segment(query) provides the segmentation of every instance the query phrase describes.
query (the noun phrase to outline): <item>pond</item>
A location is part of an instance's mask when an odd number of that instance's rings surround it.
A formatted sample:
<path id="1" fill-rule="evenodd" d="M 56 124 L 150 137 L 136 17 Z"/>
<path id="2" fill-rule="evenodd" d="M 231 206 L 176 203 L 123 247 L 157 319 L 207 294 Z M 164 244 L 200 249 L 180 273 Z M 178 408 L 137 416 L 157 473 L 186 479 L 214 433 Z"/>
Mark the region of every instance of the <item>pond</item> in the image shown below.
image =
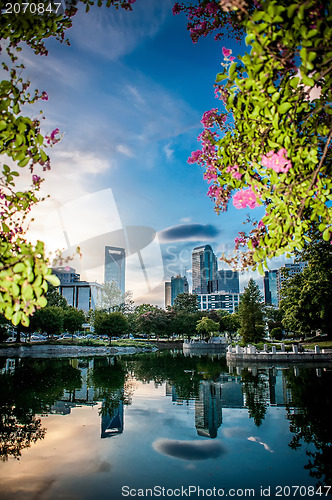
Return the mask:
<path id="1" fill-rule="evenodd" d="M 0 400 L 1 410 L 0 433 L 0 499 L 116 499 L 138 497 L 191 497 L 273 497 L 324 498 L 330 494 L 328 486 L 332 484 L 331 367 L 293 366 L 286 368 L 250 367 L 228 367 L 224 357 L 184 357 L 181 353 L 160 352 L 127 356 L 65 359 L 0 358 Z"/>

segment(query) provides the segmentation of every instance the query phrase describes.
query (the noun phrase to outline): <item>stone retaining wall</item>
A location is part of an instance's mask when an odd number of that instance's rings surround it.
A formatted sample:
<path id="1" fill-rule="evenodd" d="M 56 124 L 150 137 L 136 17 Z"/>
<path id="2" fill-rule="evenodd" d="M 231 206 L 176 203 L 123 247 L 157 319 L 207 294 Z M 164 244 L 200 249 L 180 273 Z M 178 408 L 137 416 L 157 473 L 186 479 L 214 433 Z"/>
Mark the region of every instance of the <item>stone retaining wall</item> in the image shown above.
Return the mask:
<path id="1" fill-rule="evenodd" d="M 282 343 L 281 351 L 276 352 L 276 347 L 273 345 L 269 353 L 266 344 L 263 351 L 257 351 L 255 346 L 250 345 L 247 347 L 242 347 L 236 344 L 235 348 L 230 346 L 228 347 L 226 356 L 227 360 L 232 361 L 265 362 L 273 363 L 278 362 L 284 363 L 301 362 L 309 362 L 332 361 L 332 354 L 324 351 L 320 352 L 319 346 L 315 346 L 315 350 L 310 352 L 299 352 L 297 345 L 293 345 L 293 352 L 285 352 L 285 347 Z"/>

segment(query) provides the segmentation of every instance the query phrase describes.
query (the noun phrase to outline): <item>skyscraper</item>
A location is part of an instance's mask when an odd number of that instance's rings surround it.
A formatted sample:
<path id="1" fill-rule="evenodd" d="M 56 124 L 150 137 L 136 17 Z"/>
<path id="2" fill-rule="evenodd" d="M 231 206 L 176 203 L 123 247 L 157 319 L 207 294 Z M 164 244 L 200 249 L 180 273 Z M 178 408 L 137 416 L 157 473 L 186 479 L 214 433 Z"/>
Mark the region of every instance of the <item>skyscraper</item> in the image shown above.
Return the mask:
<path id="1" fill-rule="evenodd" d="M 272 305 L 277 307 L 278 305 L 278 291 L 277 284 L 278 274 L 278 270 L 271 270 L 265 272 L 264 281 L 264 299 L 266 304 Z"/>
<path id="2" fill-rule="evenodd" d="M 179 294 L 184 293 L 189 293 L 189 287 L 187 278 L 185 276 L 183 277 L 179 275 L 177 276 L 172 276 L 171 279 L 171 303 L 172 307 L 174 305 L 174 301 Z"/>
<path id="3" fill-rule="evenodd" d="M 239 293 L 239 272 L 232 270 L 219 270 L 217 273 L 217 290 L 230 293 Z"/>
<path id="4" fill-rule="evenodd" d="M 115 281 L 122 293 L 125 293 L 125 249 L 121 248 L 113 247 L 109 246 L 105 246 L 105 283 L 109 283 Z"/>
<path id="5" fill-rule="evenodd" d="M 217 280 L 217 259 L 210 245 L 205 245 L 194 248 L 192 254 L 192 287 L 193 293 L 210 293 L 216 291 L 217 287 L 216 278 Z"/>

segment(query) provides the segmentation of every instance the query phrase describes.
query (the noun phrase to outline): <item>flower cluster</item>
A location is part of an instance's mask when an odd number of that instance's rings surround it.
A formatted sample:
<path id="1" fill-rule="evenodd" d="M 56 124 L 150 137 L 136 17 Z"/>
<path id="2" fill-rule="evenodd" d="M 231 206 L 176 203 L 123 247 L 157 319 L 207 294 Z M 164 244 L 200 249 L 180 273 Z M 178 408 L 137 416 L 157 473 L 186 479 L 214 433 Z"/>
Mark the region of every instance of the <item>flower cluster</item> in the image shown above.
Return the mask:
<path id="1" fill-rule="evenodd" d="M 222 47 L 222 52 L 225 60 L 231 62 L 235 60 L 235 58 L 236 57 L 232 56 L 231 57 L 232 51 L 233 50 Z"/>
<path id="2" fill-rule="evenodd" d="M 267 154 L 262 156 L 261 164 L 267 168 L 271 168 L 278 173 L 287 173 L 292 166 L 291 161 L 287 157 L 287 149 L 283 148 L 276 153 L 272 151 L 268 152 Z"/>
<path id="3" fill-rule="evenodd" d="M 32 182 L 34 186 L 39 187 L 40 184 L 42 180 L 38 175 L 33 175 L 32 178 Z"/>
<path id="4" fill-rule="evenodd" d="M 209 182 L 216 180 L 217 180 L 217 171 L 215 167 L 209 166 L 203 176 L 203 178 Z"/>
<path id="5" fill-rule="evenodd" d="M 224 88 L 223 86 L 219 85 L 216 84 L 215 87 L 214 93 L 216 98 L 223 101 L 224 104 L 227 104 L 227 100 L 229 96 L 229 91 Z"/>
<path id="6" fill-rule="evenodd" d="M 212 32 L 219 31 L 215 36 L 215 40 L 219 40 L 226 31 L 231 31 L 237 40 L 242 39 L 242 30 L 235 15 L 225 19 L 225 16 L 221 10 L 228 11 L 224 9 L 220 0 L 211 0 L 206 2 L 202 1 L 196 6 L 191 5 L 187 6 L 176 2 L 173 7 L 172 11 L 174 16 L 183 11 L 187 16 L 188 21 L 187 28 L 190 33 L 191 38 L 194 43 L 196 43 L 200 36 L 206 36 Z M 242 0 L 235 0 L 235 4 L 237 4 Z"/>
<path id="7" fill-rule="evenodd" d="M 45 137 L 47 144 L 52 146 L 57 143 L 61 140 L 60 132 L 58 128 L 57 128 L 53 130 L 49 136 L 45 136 Z"/>
<path id="8" fill-rule="evenodd" d="M 247 206 L 252 209 L 258 207 L 260 203 L 257 203 L 257 196 L 255 192 L 254 192 L 252 188 L 247 188 L 249 189 L 242 189 L 237 192 L 233 195 L 233 204 L 237 209 L 246 208 L 246 205 Z"/>
<path id="9" fill-rule="evenodd" d="M 202 151 L 198 150 L 197 150 L 193 152 L 192 152 L 190 157 L 189 157 L 187 161 L 189 164 L 193 164 L 199 161 L 202 155 Z"/>
<path id="10" fill-rule="evenodd" d="M 228 166 L 226 170 L 227 173 L 231 173 L 232 177 L 238 180 L 240 180 L 242 177 L 244 175 L 239 172 L 239 167 L 236 163 L 234 166 Z"/>
<path id="11" fill-rule="evenodd" d="M 209 128 L 213 127 L 216 122 L 221 128 L 225 123 L 226 121 L 226 115 L 222 114 L 218 114 L 218 108 L 214 108 L 205 112 L 204 113 L 201 122 L 205 128 Z"/>

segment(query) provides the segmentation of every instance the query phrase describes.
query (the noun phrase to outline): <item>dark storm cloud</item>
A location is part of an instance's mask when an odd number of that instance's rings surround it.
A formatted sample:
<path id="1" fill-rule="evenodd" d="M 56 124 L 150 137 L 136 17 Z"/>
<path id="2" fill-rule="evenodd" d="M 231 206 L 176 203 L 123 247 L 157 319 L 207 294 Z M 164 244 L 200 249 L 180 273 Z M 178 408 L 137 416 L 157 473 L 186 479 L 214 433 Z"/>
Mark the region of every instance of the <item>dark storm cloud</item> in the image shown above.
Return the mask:
<path id="1" fill-rule="evenodd" d="M 159 238 L 161 243 L 179 241 L 197 241 L 210 239 L 214 238 L 220 234 L 220 230 L 215 227 L 215 226 L 207 224 L 205 225 L 195 223 L 193 224 L 185 224 L 171 227 L 164 230 L 158 233 Z"/>

